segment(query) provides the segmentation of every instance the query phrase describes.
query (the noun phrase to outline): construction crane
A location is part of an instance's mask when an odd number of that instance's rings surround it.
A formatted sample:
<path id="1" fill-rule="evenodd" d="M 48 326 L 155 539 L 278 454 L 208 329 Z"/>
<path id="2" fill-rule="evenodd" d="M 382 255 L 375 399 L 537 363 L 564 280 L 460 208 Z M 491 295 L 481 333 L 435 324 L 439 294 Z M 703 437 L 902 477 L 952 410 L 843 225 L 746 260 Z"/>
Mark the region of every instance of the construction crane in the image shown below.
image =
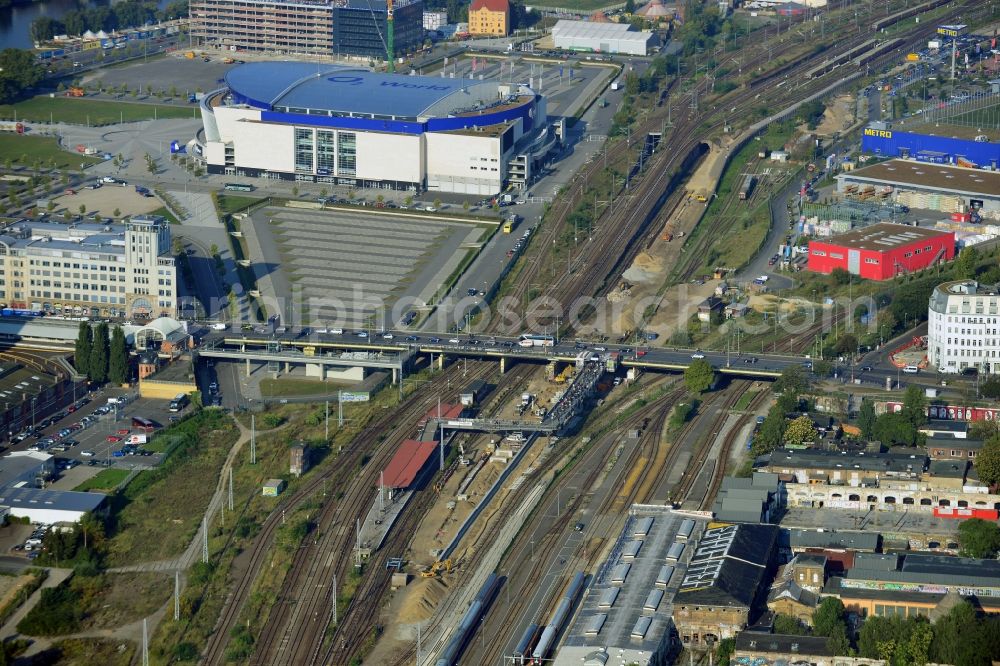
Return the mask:
<path id="1" fill-rule="evenodd" d="M 387 73 L 395 73 L 394 59 L 395 61 L 394 48 L 394 35 L 393 0 L 387 0 L 387 39 L 386 43 L 387 57 Z"/>

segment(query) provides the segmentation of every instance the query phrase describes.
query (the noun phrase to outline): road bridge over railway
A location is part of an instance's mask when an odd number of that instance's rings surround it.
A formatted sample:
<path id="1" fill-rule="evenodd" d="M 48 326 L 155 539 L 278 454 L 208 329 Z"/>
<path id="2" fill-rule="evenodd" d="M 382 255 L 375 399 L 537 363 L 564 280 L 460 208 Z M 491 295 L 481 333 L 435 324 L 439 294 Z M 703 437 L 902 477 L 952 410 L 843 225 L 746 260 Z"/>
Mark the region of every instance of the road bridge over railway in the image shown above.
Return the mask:
<path id="1" fill-rule="evenodd" d="M 441 362 L 448 356 L 499 360 L 503 372 L 508 361 L 518 361 L 579 364 L 583 362 L 598 361 L 615 366 L 634 367 L 650 371 L 683 372 L 696 358 L 703 358 L 724 374 L 754 378 L 776 378 L 785 368 L 795 365 L 811 365 L 808 357 L 782 354 L 740 354 L 723 351 L 700 351 L 690 349 L 574 341 L 552 341 L 551 345 L 523 346 L 520 337 L 495 337 L 414 335 L 408 331 L 392 331 L 376 334 L 364 332 L 322 333 L 303 328 L 269 334 L 253 332 L 237 333 L 210 332 L 203 338 L 204 344 L 220 349 L 236 348 L 245 351 L 280 342 L 282 350 L 295 349 L 307 356 L 333 351 L 355 350 L 376 354 L 428 355 Z"/>

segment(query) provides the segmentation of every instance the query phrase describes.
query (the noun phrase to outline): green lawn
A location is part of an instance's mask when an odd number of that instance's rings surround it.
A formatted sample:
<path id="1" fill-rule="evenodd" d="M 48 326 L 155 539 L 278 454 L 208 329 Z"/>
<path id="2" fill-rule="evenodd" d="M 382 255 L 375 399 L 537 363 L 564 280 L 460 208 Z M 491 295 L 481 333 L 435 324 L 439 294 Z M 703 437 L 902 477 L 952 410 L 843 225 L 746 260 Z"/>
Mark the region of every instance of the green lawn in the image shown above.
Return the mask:
<path id="1" fill-rule="evenodd" d="M 76 491 L 81 491 L 97 490 L 111 492 L 128 476 L 130 470 L 114 469 L 104 469 L 93 477 L 83 482 L 74 489 Z"/>
<path id="2" fill-rule="evenodd" d="M 748 391 L 742 395 L 734 407 L 734 411 L 744 411 L 749 405 L 754 398 L 758 395 L 759 391 Z"/>
<path id="3" fill-rule="evenodd" d="M 339 388 L 336 384 L 319 380 L 284 378 L 279 379 L 262 379 L 260 383 L 260 389 L 263 396 L 278 397 L 305 396 L 331 393 Z"/>
<path id="4" fill-rule="evenodd" d="M 56 139 L 52 137 L 30 136 L 2 133 L 0 137 L 0 155 L 5 160 L 9 157 L 13 163 L 29 167 L 37 160 L 44 166 L 53 166 L 58 169 L 78 169 L 81 164 L 92 164 L 102 162 L 101 158 L 86 156 L 60 149 Z"/>
<path id="5" fill-rule="evenodd" d="M 150 212 L 150 215 L 154 215 L 161 216 L 168 220 L 169 224 L 179 224 L 179 222 L 175 216 L 168 210 L 166 206 L 162 206 Z"/>
<path id="6" fill-rule="evenodd" d="M 0 105 L 0 119 L 25 121 L 29 125 L 33 122 L 61 122 L 93 126 L 153 119 L 154 115 L 158 118 L 196 118 L 197 110 L 189 107 L 113 101 L 60 97 L 50 97 L 41 95 L 12 105 Z"/>
<path id="7" fill-rule="evenodd" d="M 261 197 L 245 196 L 226 194 L 218 194 L 218 206 L 220 215 L 226 215 L 242 211 L 251 206 L 263 200 Z"/>

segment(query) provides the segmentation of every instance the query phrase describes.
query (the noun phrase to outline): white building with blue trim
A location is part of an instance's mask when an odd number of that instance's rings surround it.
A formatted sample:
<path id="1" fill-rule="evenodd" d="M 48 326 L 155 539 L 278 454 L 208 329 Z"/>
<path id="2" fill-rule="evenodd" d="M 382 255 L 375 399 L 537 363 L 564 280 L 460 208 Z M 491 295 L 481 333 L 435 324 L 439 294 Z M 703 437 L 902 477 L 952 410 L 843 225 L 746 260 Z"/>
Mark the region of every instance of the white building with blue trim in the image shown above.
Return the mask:
<path id="1" fill-rule="evenodd" d="M 313 63 L 289 62 L 264 62 L 241 65 L 227 72 L 225 88 L 205 97 L 201 105 L 205 133 L 202 149 L 209 173 L 327 183 L 357 187 L 486 195 L 496 194 L 510 185 L 524 187 L 531 179 L 532 170 L 557 141 L 547 122 L 545 99 L 524 84 L 472 79 L 460 79 L 375 73 L 364 69 Z"/>

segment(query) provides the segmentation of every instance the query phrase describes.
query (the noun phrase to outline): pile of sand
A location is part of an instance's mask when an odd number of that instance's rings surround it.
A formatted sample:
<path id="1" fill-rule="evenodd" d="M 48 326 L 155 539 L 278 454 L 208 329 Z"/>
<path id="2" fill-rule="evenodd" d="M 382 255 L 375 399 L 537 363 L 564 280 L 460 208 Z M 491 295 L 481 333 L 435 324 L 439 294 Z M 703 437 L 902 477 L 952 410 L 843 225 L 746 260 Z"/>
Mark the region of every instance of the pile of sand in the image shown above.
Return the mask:
<path id="1" fill-rule="evenodd" d="M 440 578 L 426 578 L 416 577 L 404 591 L 396 618 L 399 622 L 408 623 L 423 622 L 430 618 L 439 604 L 447 595 L 449 591 L 447 583 Z"/>

